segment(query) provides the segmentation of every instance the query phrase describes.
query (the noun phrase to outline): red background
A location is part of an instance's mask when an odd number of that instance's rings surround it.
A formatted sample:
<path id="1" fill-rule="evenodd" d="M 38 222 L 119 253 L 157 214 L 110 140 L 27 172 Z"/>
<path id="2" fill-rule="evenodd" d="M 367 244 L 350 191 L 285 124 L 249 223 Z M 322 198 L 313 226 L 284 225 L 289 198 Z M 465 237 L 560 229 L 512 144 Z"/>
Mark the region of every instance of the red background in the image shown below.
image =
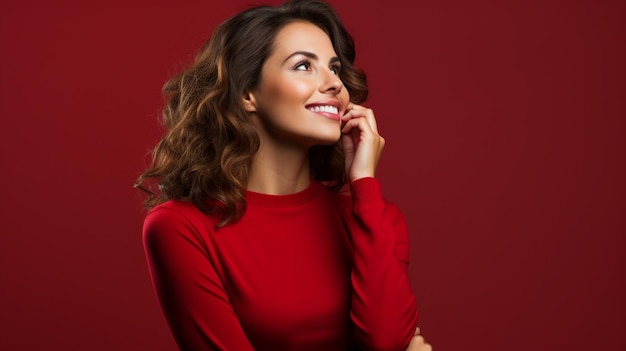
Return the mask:
<path id="1" fill-rule="evenodd" d="M 335 6 L 357 41 L 358 64 L 368 72 L 372 95 L 366 104 L 374 108 L 387 144 L 379 175 L 388 198 L 398 204 L 407 216 L 413 237 L 411 280 L 419 300 L 422 331 L 438 350 L 624 350 L 626 346 L 626 98 L 626 3 L 608 0 L 552 1 L 333 1 Z M 159 90 L 167 77 L 190 58 L 217 23 L 245 7 L 249 0 L 219 2 L 165 1 L 138 2 L 84 1 L 28 2 L 6 1 L 0 5 L 1 168 L 0 195 L 0 350 L 172 350 L 176 349 L 156 303 L 148 277 L 140 239 L 142 219 L 141 197 L 131 186 L 145 164 L 145 155 L 161 134 L 156 122 L 162 101 Z"/>

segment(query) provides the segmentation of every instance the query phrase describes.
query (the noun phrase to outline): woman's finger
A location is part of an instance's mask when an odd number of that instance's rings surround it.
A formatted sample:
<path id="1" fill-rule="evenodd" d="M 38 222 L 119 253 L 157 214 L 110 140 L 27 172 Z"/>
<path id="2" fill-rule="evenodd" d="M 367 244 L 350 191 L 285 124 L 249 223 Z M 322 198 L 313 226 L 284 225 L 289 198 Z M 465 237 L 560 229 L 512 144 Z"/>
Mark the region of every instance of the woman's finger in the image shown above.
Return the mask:
<path id="1" fill-rule="evenodd" d="M 342 127 L 342 133 L 347 133 L 351 131 L 356 128 L 358 132 L 364 133 L 363 136 L 375 138 L 380 136 L 377 131 L 373 129 L 372 125 L 365 116 L 366 115 L 359 113 L 354 114 L 356 115 L 351 115 L 347 116 Z"/>
<path id="2" fill-rule="evenodd" d="M 344 122 L 350 119 L 355 118 L 365 118 L 370 126 L 371 130 L 378 134 L 378 130 L 377 123 L 375 116 L 372 109 L 360 105 L 352 104 L 348 106 L 348 113 L 345 114 L 343 118 Z"/>
<path id="3" fill-rule="evenodd" d="M 385 141 L 383 137 L 374 132 L 371 128 L 371 126 L 365 119 L 361 118 L 354 118 L 356 119 L 351 119 L 345 123 L 341 130 L 342 134 L 347 135 L 351 135 L 353 139 L 353 143 L 355 148 L 363 141 L 367 143 L 372 145 L 376 149 L 382 149 Z"/>

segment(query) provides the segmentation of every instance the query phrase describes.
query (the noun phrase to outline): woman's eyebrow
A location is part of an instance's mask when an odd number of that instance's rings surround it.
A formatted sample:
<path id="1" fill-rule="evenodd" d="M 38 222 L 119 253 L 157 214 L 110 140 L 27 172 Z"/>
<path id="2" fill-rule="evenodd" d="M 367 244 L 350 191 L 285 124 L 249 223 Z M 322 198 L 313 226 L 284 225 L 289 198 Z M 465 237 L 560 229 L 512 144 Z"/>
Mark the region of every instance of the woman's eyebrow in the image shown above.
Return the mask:
<path id="1" fill-rule="evenodd" d="M 287 61 L 294 56 L 298 55 L 302 55 L 313 60 L 319 60 L 319 57 L 315 54 L 311 52 L 305 51 L 296 51 L 288 56 L 284 61 L 285 62 Z M 330 59 L 329 63 L 340 63 L 340 59 L 339 58 L 335 56 Z"/>

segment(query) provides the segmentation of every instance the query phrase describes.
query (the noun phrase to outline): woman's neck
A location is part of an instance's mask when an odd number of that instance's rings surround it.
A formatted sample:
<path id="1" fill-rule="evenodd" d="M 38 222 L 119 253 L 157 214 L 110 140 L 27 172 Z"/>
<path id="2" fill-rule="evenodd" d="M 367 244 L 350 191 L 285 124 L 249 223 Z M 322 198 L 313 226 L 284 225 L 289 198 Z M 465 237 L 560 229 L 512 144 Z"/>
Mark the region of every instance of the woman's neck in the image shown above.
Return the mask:
<path id="1" fill-rule="evenodd" d="M 254 157 L 248 180 L 247 189 L 255 192 L 273 195 L 283 195 L 295 193 L 306 189 L 310 183 L 309 153 L 307 149 L 298 147 L 288 147 L 284 145 L 277 145 L 272 143 L 262 142 L 260 147 Z"/>

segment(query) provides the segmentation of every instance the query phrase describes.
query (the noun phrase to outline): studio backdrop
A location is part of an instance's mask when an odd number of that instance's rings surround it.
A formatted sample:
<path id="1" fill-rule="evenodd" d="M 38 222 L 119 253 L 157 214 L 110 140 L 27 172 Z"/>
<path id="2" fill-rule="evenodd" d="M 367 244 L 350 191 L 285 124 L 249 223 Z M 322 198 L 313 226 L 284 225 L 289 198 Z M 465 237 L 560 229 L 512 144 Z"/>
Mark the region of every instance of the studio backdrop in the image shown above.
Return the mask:
<path id="1" fill-rule="evenodd" d="M 387 143 L 378 172 L 386 196 L 404 211 L 411 234 L 410 281 L 418 299 L 420 328 L 435 350 L 623 350 L 626 343 L 626 144 L 626 38 L 625 3 L 617 1 L 332 1 L 356 43 L 358 64 L 368 75 L 371 96 L 363 105 L 373 108 Z M 4 1 L 0 7 L 0 350 L 176 350 L 153 294 L 141 245 L 143 195 L 131 187 L 147 163 L 150 150 L 163 133 L 158 121 L 163 100 L 159 91 L 167 78 L 192 61 L 195 52 L 220 22 L 257 1 Z"/>

